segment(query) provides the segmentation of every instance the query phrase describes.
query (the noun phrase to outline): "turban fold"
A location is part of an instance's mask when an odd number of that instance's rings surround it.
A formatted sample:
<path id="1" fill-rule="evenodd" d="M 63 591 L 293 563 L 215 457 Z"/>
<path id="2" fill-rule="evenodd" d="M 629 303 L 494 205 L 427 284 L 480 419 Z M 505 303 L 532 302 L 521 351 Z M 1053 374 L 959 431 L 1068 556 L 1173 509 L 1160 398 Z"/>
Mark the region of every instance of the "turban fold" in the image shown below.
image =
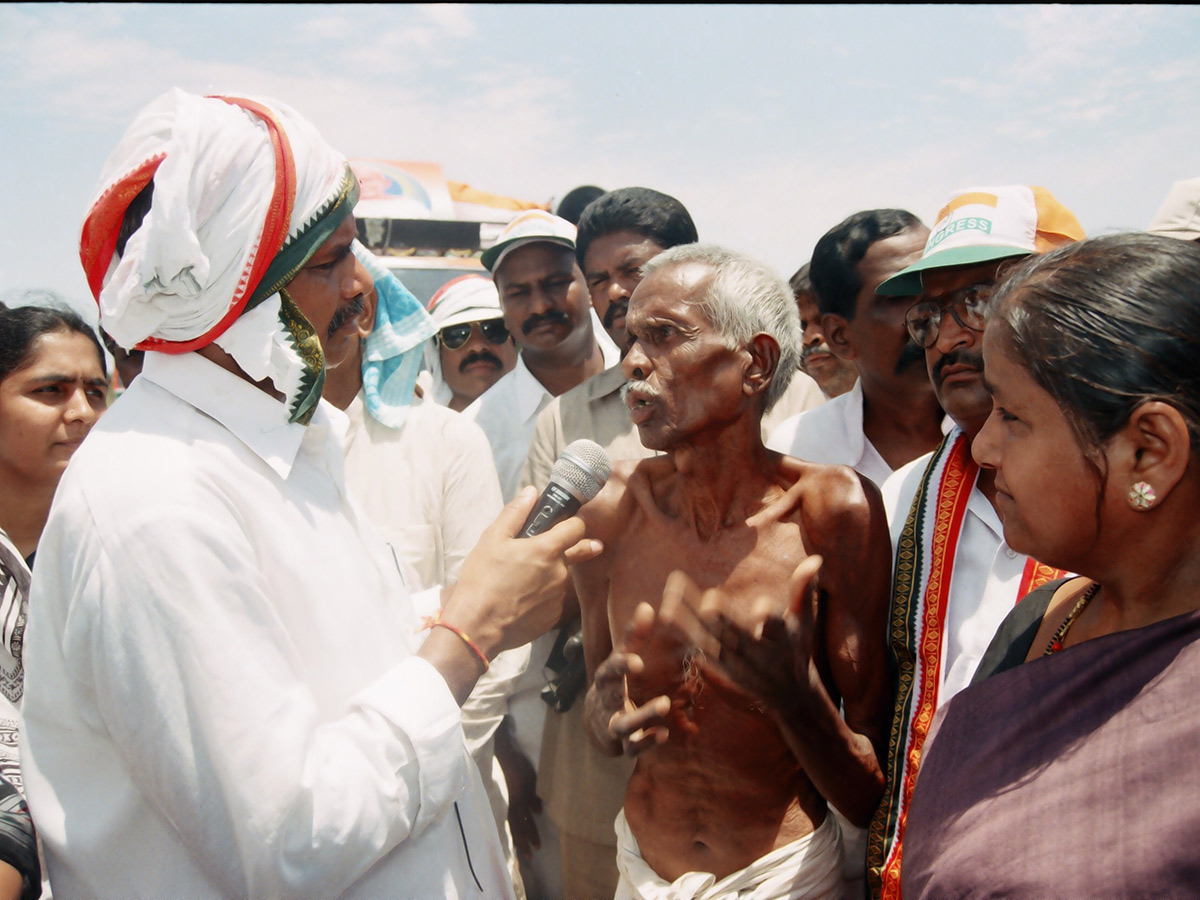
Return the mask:
<path id="1" fill-rule="evenodd" d="M 290 421 L 309 422 L 324 381 L 324 359 L 316 333 L 285 289 L 288 283 L 352 210 L 358 195 L 357 183 L 344 157 L 332 149 L 309 122 L 281 102 L 230 97 L 201 97 L 175 89 L 158 98 L 139 114 L 105 164 L 102 186 L 85 219 L 79 251 L 89 285 L 99 305 L 101 325 L 121 347 L 172 353 L 190 352 L 216 342 L 254 381 L 269 379 L 287 400 Z M 119 256 L 116 251 L 121 226 L 131 202 L 152 183 L 149 210 Z"/>

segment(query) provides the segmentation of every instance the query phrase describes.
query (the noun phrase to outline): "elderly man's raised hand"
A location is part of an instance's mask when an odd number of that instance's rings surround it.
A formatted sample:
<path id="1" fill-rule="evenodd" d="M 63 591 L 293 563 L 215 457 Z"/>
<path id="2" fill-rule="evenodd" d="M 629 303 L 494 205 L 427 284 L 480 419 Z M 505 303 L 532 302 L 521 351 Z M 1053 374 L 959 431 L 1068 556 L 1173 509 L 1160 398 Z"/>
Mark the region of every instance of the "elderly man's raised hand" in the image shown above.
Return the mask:
<path id="1" fill-rule="evenodd" d="M 698 594 L 694 585 L 679 572 L 668 579 L 661 609 L 657 611 L 647 603 L 639 604 L 635 609 L 622 650 L 615 651 L 598 667 L 588 698 L 587 714 L 591 731 L 600 740 L 602 748 L 613 754 L 619 751 L 633 757 L 668 740 L 672 705 L 670 697 L 693 671 L 695 662 L 716 649 L 715 642 L 705 632 L 678 626 L 676 618 L 662 613 L 681 601 L 685 590 Z"/>
<path id="2" fill-rule="evenodd" d="M 670 581 L 659 616 L 692 635 L 697 644 L 707 640 L 706 662 L 717 674 L 748 693 L 762 700 L 774 712 L 793 711 L 813 690 L 824 691 L 813 653 L 816 636 L 816 601 L 810 587 L 822 563 L 822 557 L 813 555 L 798 564 L 790 579 L 787 607 L 781 610 L 778 602 L 762 596 L 742 616 L 730 616 L 722 593 L 714 588 L 702 593 L 681 573 L 675 573 L 676 587 Z"/>
<path id="3" fill-rule="evenodd" d="M 600 744 L 602 750 L 612 755 L 622 752 L 631 757 L 668 740 L 667 716 L 671 708 L 670 696 L 650 690 L 653 695 L 636 704 L 630 695 L 630 683 L 667 688 L 662 679 L 654 680 L 647 670 L 647 659 L 657 674 L 664 668 L 664 656 L 679 658 L 677 654 L 656 652 L 654 634 L 656 617 L 653 608 L 646 604 L 640 604 L 635 611 L 632 623 L 627 631 L 625 649 L 613 652 L 597 669 L 592 686 L 587 696 L 585 713 L 590 731 Z"/>

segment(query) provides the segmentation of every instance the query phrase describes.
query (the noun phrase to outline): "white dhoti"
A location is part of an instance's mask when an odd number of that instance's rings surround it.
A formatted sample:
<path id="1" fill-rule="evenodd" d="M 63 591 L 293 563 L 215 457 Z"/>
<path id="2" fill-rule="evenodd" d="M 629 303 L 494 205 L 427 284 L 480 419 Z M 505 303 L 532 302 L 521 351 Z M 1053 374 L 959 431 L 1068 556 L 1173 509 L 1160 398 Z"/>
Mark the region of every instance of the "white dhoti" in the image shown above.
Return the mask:
<path id="1" fill-rule="evenodd" d="M 642 859 L 639 846 L 626 821 L 622 809 L 615 822 L 617 837 L 617 861 L 620 877 L 614 900 L 841 900 L 844 896 L 842 835 L 836 817 L 827 814 L 824 822 L 809 835 L 774 850 L 742 869 L 718 881 L 712 873 L 688 872 L 670 883 L 663 879 Z"/>

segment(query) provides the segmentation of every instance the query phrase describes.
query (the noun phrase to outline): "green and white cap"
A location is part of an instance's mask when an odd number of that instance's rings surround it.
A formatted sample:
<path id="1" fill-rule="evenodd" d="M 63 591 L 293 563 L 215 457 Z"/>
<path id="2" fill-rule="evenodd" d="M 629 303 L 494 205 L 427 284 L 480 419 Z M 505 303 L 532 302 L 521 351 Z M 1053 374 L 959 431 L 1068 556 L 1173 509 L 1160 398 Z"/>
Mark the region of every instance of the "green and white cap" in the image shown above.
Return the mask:
<path id="1" fill-rule="evenodd" d="M 879 295 L 903 296 L 921 294 L 920 273 L 927 270 L 975 264 L 1012 257 L 1045 252 L 1058 246 L 1083 239 L 1085 235 L 1076 217 L 1043 187 L 1017 185 L 1013 186 L 973 188 L 957 192 L 940 210 L 920 260 L 885 281 L 875 289 Z"/>

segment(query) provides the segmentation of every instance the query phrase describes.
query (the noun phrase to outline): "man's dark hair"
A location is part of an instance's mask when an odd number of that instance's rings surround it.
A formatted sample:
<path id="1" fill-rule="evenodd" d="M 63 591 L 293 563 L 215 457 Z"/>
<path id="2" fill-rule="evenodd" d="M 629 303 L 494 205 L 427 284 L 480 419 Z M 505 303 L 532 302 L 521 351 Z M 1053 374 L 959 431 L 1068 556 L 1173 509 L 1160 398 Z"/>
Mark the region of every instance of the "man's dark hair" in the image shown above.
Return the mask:
<path id="1" fill-rule="evenodd" d="M 856 299 L 863 286 L 856 269 L 873 243 L 894 236 L 922 224 L 917 217 L 908 211 L 896 209 L 879 209 L 857 212 L 826 233 L 816 244 L 810 264 L 810 276 L 821 314 L 837 314 L 849 321 L 856 315 Z"/>
<path id="2" fill-rule="evenodd" d="M 577 260 L 582 268 L 588 246 L 596 239 L 619 231 L 631 231 L 647 237 L 665 249 L 698 242 L 698 234 L 692 218 L 682 203 L 673 197 L 651 189 L 642 187 L 627 187 L 608 192 L 588 205 L 579 220 L 576 241 Z"/>
<path id="3" fill-rule="evenodd" d="M 604 189 L 593 185 L 584 185 L 572 189 L 559 201 L 555 214 L 573 224 L 577 225 L 584 209 L 592 202 L 605 193 Z"/>
<path id="4" fill-rule="evenodd" d="M 789 280 L 789 286 L 792 291 L 794 297 L 803 294 L 815 294 L 810 274 L 810 263 L 806 263 L 793 274 Z"/>

